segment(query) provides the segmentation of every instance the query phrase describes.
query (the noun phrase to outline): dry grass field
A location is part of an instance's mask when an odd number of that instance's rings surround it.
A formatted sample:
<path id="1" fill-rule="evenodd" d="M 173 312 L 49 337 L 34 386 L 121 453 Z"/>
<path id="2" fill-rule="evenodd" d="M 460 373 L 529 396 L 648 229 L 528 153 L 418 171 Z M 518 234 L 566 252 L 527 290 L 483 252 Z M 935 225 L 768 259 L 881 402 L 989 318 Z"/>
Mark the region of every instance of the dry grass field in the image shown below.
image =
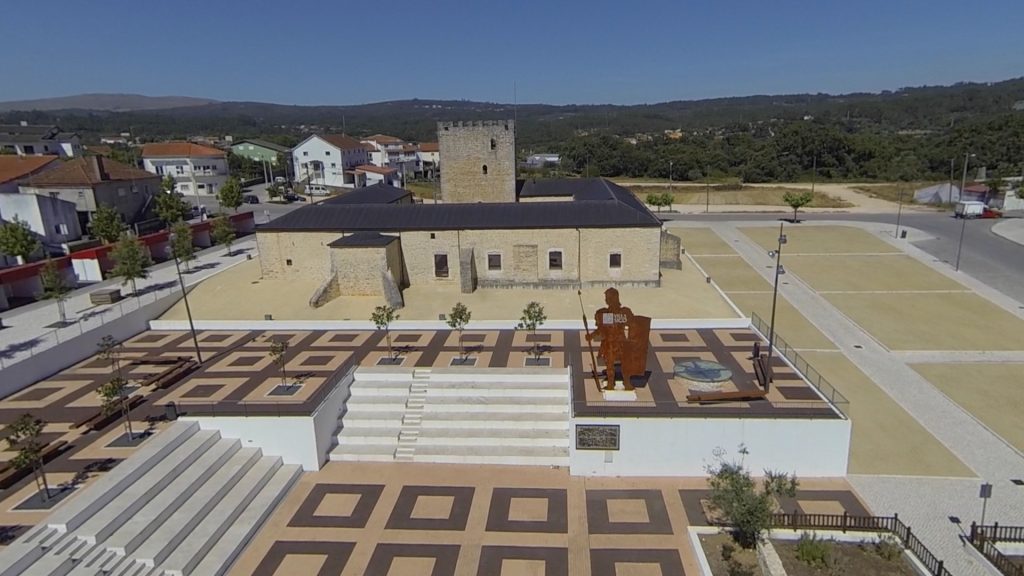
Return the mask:
<path id="1" fill-rule="evenodd" d="M 786 187 L 744 186 L 736 185 L 727 190 L 712 188 L 710 192 L 710 202 L 711 206 L 744 205 L 787 206 L 783 196 L 788 192 L 804 192 L 804 190 Z M 708 195 L 703 186 L 694 185 L 673 186 L 672 193 L 675 199 L 672 204 L 701 205 L 707 203 Z M 813 201 L 806 207 L 815 208 L 843 208 L 852 207 L 851 203 L 820 192 L 815 192 Z M 634 186 L 629 189 L 643 201 L 649 193 L 664 193 L 669 191 L 666 187 L 651 188 Z"/>

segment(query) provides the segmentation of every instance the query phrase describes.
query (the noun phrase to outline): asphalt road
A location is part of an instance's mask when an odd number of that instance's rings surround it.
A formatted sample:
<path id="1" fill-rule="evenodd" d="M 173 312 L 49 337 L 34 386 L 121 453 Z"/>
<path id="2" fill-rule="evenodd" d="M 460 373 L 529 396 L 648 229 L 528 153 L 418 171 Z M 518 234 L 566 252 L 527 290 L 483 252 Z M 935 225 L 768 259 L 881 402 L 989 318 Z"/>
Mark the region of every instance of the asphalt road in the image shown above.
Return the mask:
<path id="1" fill-rule="evenodd" d="M 962 225 L 964 230 L 964 237 L 959 269 L 1024 304 L 1024 247 L 991 232 L 991 228 L 999 220 L 983 219 L 962 221 L 944 213 L 905 213 L 901 220 L 901 225 L 912 227 L 931 235 L 934 239 L 915 242 L 914 245 L 940 260 L 954 267 Z M 897 217 L 893 214 L 801 214 L 801 222 L 809 224 L 825 220 L 879 222 L 895 224 Z M 662 215 L 665 219 L 694 221 L 705 220 L 723 221 L 736 220 L 780 220 L 780 214 L 731 214 Z"/>

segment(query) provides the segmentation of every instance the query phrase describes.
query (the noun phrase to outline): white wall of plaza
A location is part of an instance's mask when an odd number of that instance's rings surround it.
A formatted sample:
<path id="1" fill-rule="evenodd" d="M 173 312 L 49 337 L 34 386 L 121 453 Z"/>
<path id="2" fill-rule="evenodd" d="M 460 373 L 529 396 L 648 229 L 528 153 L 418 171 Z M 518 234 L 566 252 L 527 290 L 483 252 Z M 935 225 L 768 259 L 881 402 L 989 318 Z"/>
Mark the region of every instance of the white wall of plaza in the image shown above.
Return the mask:
<path id="1" fill-rule="evenodd" d="M 209 330 L 376 330 L 374 324 L 368 320 L 315 321 L 301 320 L 240 320 L 236 321 L 222 320 L 194 320 L 196 329 Z M 717 319 L 653 319 L 651 329 L 697 329 L 704 328 L 743 329 L 750 328 L 751 322 L 749 317 Z M 414 321 L 398 320 L 389 325 L 392 331 L 411 330 L 446 330 L 450 329 L 444 321 L 434 320 Z M 467 326 L 466 331 L 511 329 L 516 323 L 511 320 L 474 320 Z M 548 320 L 540 331 L 551 330 L 584 330 L 583 320 Z M 154 320 L 149 323 L 152 330 L 185 330 L 189 328 L 187 320 Z"/>
<path id="2" fill-rule="evenodd" d="M 179 411 L 187 413 L 180 420 L 197 422 L 202 429 L 218 430 L 222 437 L 239 439 L 244 446 L 260 448 L 264 456 L 279 456 L 285 464 L 301 465 L 304 471 L 317 471 L 326 461 L 338 427 L 338 420 L 348 396 L 353 377 L 354 370 L 348 372 L 334 384 L 332 390 L 310 416 L 274 416 L 187 416 L 189 402 L 179 403 Z"/>
<path id="3" fill-rule="evenodd" d="M 177 192 L 186 195 L 214 195 L 227 181 L 229 172 L 226 158 L 195 158 L 182 157 L 178 158 L 143 158 L 143 166 L 145 170 L 160 176 L 171 175 L 177 183 Z"/>
<path id="4" fill-rule="evenodd" d="M 572 419 L 571 433 L 575 435 L 575 426 L 582 424 L 616 425 L 620 427 L 620 448 L 616 451 L 576 449 L 574 435 L 570 444 L 570 471 L 572 475 L 587 476 L 703 476 L 707 474 L 706 466 L 717 463 L 714 454 L 717 447 L 725 451 L 725 461 L 740 461 L 738 447 L 744 445 L 749 453 L 743 459 L 744 465 L 756 475 L 760 475 L 765 469 L 789 472 L 806 477 L 844 477 L 847 472 L 851 427 L 848 419 L 811 419 L 789 418 L 767 419 L 749 417 L 735 418 L 605 418 L 581 417 Z"/>

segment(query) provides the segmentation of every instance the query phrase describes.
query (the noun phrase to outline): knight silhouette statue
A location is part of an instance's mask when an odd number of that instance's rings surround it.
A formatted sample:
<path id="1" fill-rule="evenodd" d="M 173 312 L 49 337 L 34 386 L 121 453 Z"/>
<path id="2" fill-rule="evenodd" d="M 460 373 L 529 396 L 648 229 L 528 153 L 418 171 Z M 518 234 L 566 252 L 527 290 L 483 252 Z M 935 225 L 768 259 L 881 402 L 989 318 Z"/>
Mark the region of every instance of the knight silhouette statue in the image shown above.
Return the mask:
<path id="1" fill-rule="evenodd" d="M 617 371 L 622 376 L 622 389 L 629 391 L 634 389 L 634 377 L 645 377 L 651 318 L 634 315 L 630 309 L 621 304 L 618 291 L 614 288 L 609 288 L 604 292 L 606 305 L 595 313 L 595 331 L 586 333 L 588 343 L 596 339 L 600 344 L 598 356 L 604 361 L 605 370 L 603 390 L 616 390 Z M 597 376 L 597 366 L 593 368 Z"/>

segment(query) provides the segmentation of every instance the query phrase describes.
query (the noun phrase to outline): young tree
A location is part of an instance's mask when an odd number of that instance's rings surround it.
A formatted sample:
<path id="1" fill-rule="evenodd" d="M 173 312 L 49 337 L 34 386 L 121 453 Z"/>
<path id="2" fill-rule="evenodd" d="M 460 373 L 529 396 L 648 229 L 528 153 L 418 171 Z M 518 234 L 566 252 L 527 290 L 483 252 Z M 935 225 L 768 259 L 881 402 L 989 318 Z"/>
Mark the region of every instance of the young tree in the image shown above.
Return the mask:
<path id="1" fill-rule="evenodd" d="M 544 324 L 547 319 L 543 305 L 536 301 L 532 301 L 523 309 L 520 321 L 517 325 L 517 329 L 526 330 L 530 330 L 533 336 L 534 341 L 531 350 L 535 358 L 539 360 L 541 353 L 541 348 L 536 339 L 536 332 L 538 328 Z"/>
<path id="2" fill-rule="evenodd" d="M 176 184 L 172 176 L 168 175 L 161 182 L 161 187 L 164 193 L 155 195 L 155 211 L 158 217 L 165 225 L 169 226 L 177 221 L 185 219 L 190 213 L 190 207 L 181 194 L 175 191 Z"/>
<path id="3" fill-rule="evenodd" d="M 190 270 L 189 262 L 195 259 L 195 250 L 193 242 L 191 226 L 187 222 L 181 221 L 177 221 L 171 228 L 171 246 L 172 256 L 177 258 L 185 264 L 186 270 Z"/>
<path id="4" fill-rule="evenodd" d="M 243 203 L 243 193 L 241 185 L 237 178 L 231 176 L 227 181 L 217 192 L 217 198 L 220 205 L 225 208 L 229 208 L 236 212 L 238 207 Z"/>
<path id="5" fill-rule="evenodd" d="M 802 192 L 785 192 L 783 198 L 784 202 L 790 206 L 794 211 L 793 223 L 798 222 L 797 215 L 799 208 L 800 208 L 810 203 L 813 199 L 813 194 L 809 191 Z"/>
<path id="6" fill-rule="evenodd" d="M 64 276 L 54 260 L 48 258 L 46 262 L 40 270 L 39 277 L 42 288 L 40 299 L 47 300 L 56 300 L 61 323 L 66 323 L 66 315 L 65 304 L 66 296 L 72 289 L 70 285 L 66 282 Z"/>
<path id="7" fill-rule="evenodd" d="M 646 203 L 657 208 L 659 213 L 661 212 L 661 208 L 663 199 L 663 195 L 659 193 L 648 193 L 646 196 Z"/>
<path id="8" fill-rule="evenodd" d="M 389 328 L 391 322 L 400 318 L 393 307 L 386 305 L 376 307 L 371 315 L 371 320 L 375 325 L 378 330 L 384 330 L 387 344 L 389 357 L 393 359 L 397 357 L 393 351 Z"/>
<path id="9" fill-rule="evenodd" d="M 135 237 L 125 233 L 111 251 L 111 257 L 116 264 L 110 273 L 114 276 L 122 278 L 122 286 L 131 283 L 133 294 L 138 296 L 136 280 L 148 278 L 148 268 L 153 262 L 145 245 Z"/>
<path id="10" fill-rule="evenodd" d="M 717 467 L 709 468 L 709 485 L 711 489 L 711 503 L 720 510 L 734 529 L 734 538 L 742 546 L 746 548 L 754 547 L 762 533 L 770 527 L 777 496 L 795 496 L 798 485 L 796 476 L 766 470 L 764 480 L 760 490 L 742 463 L 720 461 Z"/>
<path id="11" fill-rule="evenodd" d="M 463 343 L 463 331 L 471 318 L 471 313 L 467 307 L 462 303 L 458 301 L 447 316 L 446 323 L 452 330 L 457 330 L 459 334 L 458 338 L 459 342 L 460 356 L 463 362 L 468 358 Z"/>
<path id="12" fill-rule="evenodd" d="M 127 391 L 128 381 L 123 375 L 120 359 L 122 344 L 109 335 L 105 335 L 98 344 L 100 358 L 110 363 L 112 379 L 98 388 L 97 392 L 101 401 L 101 409 L 105 416 L 120 410 L 124 419 L 124 425 L 129 441 L 134 439 L 130 418 L 130 405 Z"/>
<path id="13" fill-rule="evenodd" d="M 9 433 L 6 439 L 11 449 L 17 451 L 16 456 L 9 463 L 17 470 L 31 469 L 43 502 L 48 501 L 51 496 L 46 478 L 42 454 L 43 446 L 39 441 L 39 437 L 46 423 L 26 413 L 6 428 Z"/>
<path id="14" fill-rule="evenodd" d="M 27 261 L 28 257 L 40 248 L 40 244 L 27 222 L 15 216 L 12 221 L 0 226 L 0 252 L 17 257 L 19 264 L 23 264 Z"/>
<path id="15" fill-rule="evenodd" d="M 275 365 L 277 365 L 280 371 L 282 386 L 287 386 L 287 378 L 286 367 L 287 361 L 285 356 L 289 347 L 288 341 L 272 341 L 271 343 L 270 354 Z"/>
<path id="16" fill-rule="evenodd" d="M 233 225 L 226 216 L 215 219 L 211 226 L 212 237 L 216 243 L 225 245 L 227 250 L 226 256 L 232 256 L 231 248 L 233 241 L 236 237 L 236 233 Z"/>
<path id="17" fill-rule="evenodd" d="M 108 205 L 100 204 L 95 212 L 89 225 L 92 235 L 100 239 L 105 243 L 113 243 L 117 241 L 125 230 L 125 226 L 121 219 L 120 214 L 112 207 Z"/>
<path id="18" fill-rule="evenodd" d="M 266 189 L 268 196 L 270 200 L 275 200 L 283 195 L 282 189 L 278 184 L 274 183 L 269 185 Z"/>

